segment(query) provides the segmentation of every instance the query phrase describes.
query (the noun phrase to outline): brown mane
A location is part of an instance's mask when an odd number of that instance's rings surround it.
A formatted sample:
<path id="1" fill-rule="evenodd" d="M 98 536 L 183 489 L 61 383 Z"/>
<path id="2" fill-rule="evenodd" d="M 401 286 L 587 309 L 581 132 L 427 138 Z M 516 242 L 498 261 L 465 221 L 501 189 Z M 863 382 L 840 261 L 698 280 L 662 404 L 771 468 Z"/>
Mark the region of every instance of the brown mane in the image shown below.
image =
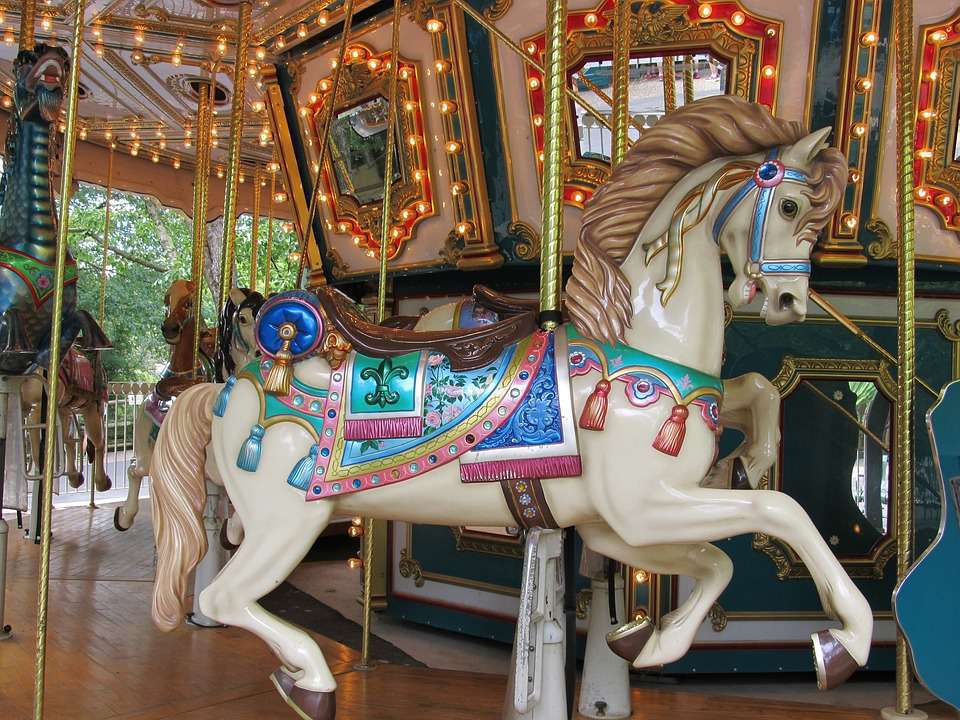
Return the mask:
<path id="1" fill-rule="evenodd" d="M 672 187 L 688 173 L 719 157 L 752 155 L 776 146 L 792 145 L 808 134 L 799 122 L 777 119 L 764 107 L 735 96 L 716 96 L 682 107 L 645 132 L 611 176 L 586 205 L 571 277 L 566 288 L 566 306 L 574 325 L 580 333 L 611 344 L 622 341 L 632 315 L 629 283 L 619 267 L 634 246 L 643 226 Z M 846 161 L 836 149 L 822 150 L 810 175 L 812 209 L 801 224 L 804 234 L 817 232 L 829 218 L 846 182 Z"/>

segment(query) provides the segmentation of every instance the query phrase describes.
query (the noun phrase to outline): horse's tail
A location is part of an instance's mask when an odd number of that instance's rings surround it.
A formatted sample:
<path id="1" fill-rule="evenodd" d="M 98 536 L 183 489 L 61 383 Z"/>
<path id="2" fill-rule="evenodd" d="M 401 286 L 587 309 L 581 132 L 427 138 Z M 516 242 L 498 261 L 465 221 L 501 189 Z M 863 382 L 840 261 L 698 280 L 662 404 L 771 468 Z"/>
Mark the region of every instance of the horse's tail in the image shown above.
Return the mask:
<path id="1" fill-rule="evenodd" d="M 158 435 L 150 467 L 153 522 L 158 561 L 153 595 L 152 616 L 155 624 L 164 631 L 174 630 L 180 624 L 188 576 L 207 551 L 207 542 L 202 519 L 206 498 L 204 468 L 207 446 L 211 437 L 212 405 L 219 388 L 213 383 L 204 383 L 184 391 L 172 405 Z"/>

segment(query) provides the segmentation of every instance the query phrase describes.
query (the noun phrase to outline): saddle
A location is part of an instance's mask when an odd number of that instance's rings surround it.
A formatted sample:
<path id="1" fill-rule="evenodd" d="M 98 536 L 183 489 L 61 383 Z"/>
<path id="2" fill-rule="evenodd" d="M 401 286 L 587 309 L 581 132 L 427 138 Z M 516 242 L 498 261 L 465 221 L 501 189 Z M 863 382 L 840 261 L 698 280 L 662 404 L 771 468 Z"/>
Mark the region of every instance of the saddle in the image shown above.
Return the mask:
<path id="1" fill-rule="evenodd" d="M 368 321 L 354 308 L 350 300 L 340 292 L 328 287 L 318 287 L 315 293 L 321 308 L 328 319 L 357 351 L 370 357 L 388 357 L 426 350 L 443 354 L 448 358 L 454 371 L 477 369 L 496 360 L 508 346 L 532 334 L 536 329 L 536 312 L 530 311 L 515 314 L 498 322 L 465 330 L 435 331 L 420 331 L 398 328 L 387 328 Z"/>
<path id="2" fill-rule="evenodd" d="M 473 300 L 479 305 L 495 313 L 501 318 L 505 318 L 528 313 L 537 313 L 539 309 L 539 299 L 520 298 L 505 294 L 483 285 L 477 284 L 472 289 Z"/>

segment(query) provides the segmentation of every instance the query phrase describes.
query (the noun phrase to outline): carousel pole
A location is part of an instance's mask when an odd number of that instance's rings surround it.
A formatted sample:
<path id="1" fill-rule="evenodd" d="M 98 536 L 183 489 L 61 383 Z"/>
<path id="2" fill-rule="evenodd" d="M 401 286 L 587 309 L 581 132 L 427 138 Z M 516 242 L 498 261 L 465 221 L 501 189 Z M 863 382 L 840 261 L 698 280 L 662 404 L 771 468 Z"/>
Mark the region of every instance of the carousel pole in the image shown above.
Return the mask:
<path id="1" fill-rule="evenodd" d="M 401 0 L 394 0 L 388 99 L 388 120 L 382 208 L 381 214 L 380 261 L 376 321 L 381 324 L 387 317 L 386 301 L 387 289 L 387 265 L 390 231 L 392 223 L 391 209 L 395 132 L 397 112 L 397 93 L 399 62 L 399 34 L 401 14 Z M 363 626 L 360 668 L 370 668 L 369 645 L 371 623 L 374 546 L 374 519 L 366 518 L 364 522 L 363 543 Z M 331 105 L 329 115 L 333 114 Z"/>
<path id="2" fill-rule="evenodd" d="M 274 231 L 274 198 L 276 183 L 276 171 L 271 171 L 270 189 L 268 203 L 268 213 L 267 236 L 265 255 L 264 284 L 264 296 L 268 297 L 270 293 L 270 279 L 272 260 L 272 250 Z"/>
<path id="3" fill-rule="evenodd" d="M 36 0 L 22 0 L 21 11 L 19 50 L 32 50 L 35 45 L 35 34 Z"/>
<path id="4" fill-rule="evenodd" d="M 98 322 L 102 329 L 105 323 L 107 278 L 109 259 L 109 239 L 114 158 L 114 143 L 111 139 L 108 154 L 108 161 L 104 215 L 104 228 L 102 244 L 101 269 L 101 275 L 99 291 L 98 312 Z M 95 501 L 95 494 L 96 490 L 95 483 L 91 481 L 90 488 L 90 497 L 89 508 L 96 508 Z"/>
<path id="5" fill-rule="evenodd" d="M 206 220 L 208 205 L 210 154 L 211 106 L 212 85 L 200 84 L 199 91 L 197 117 L 196 160 L 194 178 L 193 221 L 193 235 L 191 277 L 194 287 L 193 310 L 194 316 L 194 329 L 192 355 L 192 367 L 195 371 L 200 361 L 199 354 L 203 276 L 203 251 L 206 232 Z"/>
<path id="6" fill-rule="evenodd" d="M 220 287 L 217 308 L 218 316 L 228 299 L 233 280 L 239 179 L 246 77 L 246 61 L 251 38 L 252 25 L 251 18 L 251 2 L 242 2 L 239 6 L 237 39 L 233 78 L 233 92 L 231 116 L 231 133 L 224 205 L 224 232 L 221 249 Z"/>
<path id="7" fill-rule="evenodd" d="M 694 55 L 686 55 L 684 59 L 683 81 L 684 101 L 685 105 L 694 102 L 695 98 L 694 77 Z"/>
<path id="8" fill-rule="evenodd" d="M 331 90 L 326 111 L 319 134 L 318 159 L 318 173 L 311 194 L 305 229 L 303 230 L 304 238 L 300 254 L 297 275 L 297 286 L 301 287 L 306 266 L 308 248 L 313 238 L 314 217 L 317 211 L 320 188 L 321 175 L 328 145 L 330 132 L 335 111 L 346 50 L 352 26 L 354 0 L 346 0 L 344 7 L 344 21 Z"/>
<path id="9" fill-rule="evenodd" d="M 628 149 L 629 109 L 629 73 L 630 51 L 630 3 L 626 0 L 616 0 L 614 19 L 614 39 L 612 117 L 613 122 L 612 139 L 611 164 L 615 168 L 622 162 Z"/>
<path id="10" fill-rule="evenodd" d="M 59 387 L 59 374 L 56 370 L 61 362 L 61 348 L 60 343 L 63 309 L 64 271 L 68 245 L 69 225 L 69 204 L 73 175 L 73 165 L 77 134 L 77 115 L 82 35 L 85 0 L 76 0 L 73 9 L 73 25 L 71 43 L 72 62 L 70 68 L 62 161 L 57 243 L 54 276 L 54 289 L 50 336 L 51 340 L 48 380 L 48 402 L 45 422 L 48 430 L 45 438 L 41 552 L 38 587 L 37 630 L 34 688 L 34 720 L 42 720 L 43 714 L 48 604 L 53 482 L 57 435 L 55 431 L 57 419 L 57 398 Z"/>
<path id="11" fill-rule="evenodd" d="M 897 176 L 898 226 L 897 261 L 898 281 L 897 351 L 898 359 L 894 465 L 896 494 L 897 579 L 902 583 L 912 563 L 914 524 L 913 447 L 914 384 L 916 373 L 915 321 L 914 214 L 913 196 L 914 182 L 914 53 L 913 0 L 896 0 L 894 10 L 897 99 L 896 115 L 897 129 Z M 926 718 L 927 714 L 912 708 L 913 674 L 906 639 L 898 628 L 896 644 L 896 706 L 882 710 L 883 718 Z"/>
<path id="12" fill-rule="evenodd" d="M 259 241 L 259 230 L 261 203 L 261 196 L 260 173 L 258 167 L 254 171 L 253 183 L 253 207 L 251 237 L 251 250 L 250 289 L 255 292 L 257 287 Z"/>
<path id="13" fill-rule="evenodd" d="M 672 55 L 666 55 L 662 57 L 664 108 L 666 114 L 670 114 L 676 110 L 675 63 Z"/>

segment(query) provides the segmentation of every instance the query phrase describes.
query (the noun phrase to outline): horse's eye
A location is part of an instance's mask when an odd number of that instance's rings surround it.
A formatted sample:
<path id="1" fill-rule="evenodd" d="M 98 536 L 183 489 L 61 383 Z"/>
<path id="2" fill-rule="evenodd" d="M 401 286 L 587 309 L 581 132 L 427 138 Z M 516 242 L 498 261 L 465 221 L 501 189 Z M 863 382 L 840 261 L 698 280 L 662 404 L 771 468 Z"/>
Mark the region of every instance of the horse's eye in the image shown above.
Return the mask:
<path id="1" fill-rule="evenodd" d="M 791 199 L 787 198 L 781 201 L 780 206 L 781 213 L 788 219 L 792 219 L 796 217 L 799 208 L 797 202 Z"/>

